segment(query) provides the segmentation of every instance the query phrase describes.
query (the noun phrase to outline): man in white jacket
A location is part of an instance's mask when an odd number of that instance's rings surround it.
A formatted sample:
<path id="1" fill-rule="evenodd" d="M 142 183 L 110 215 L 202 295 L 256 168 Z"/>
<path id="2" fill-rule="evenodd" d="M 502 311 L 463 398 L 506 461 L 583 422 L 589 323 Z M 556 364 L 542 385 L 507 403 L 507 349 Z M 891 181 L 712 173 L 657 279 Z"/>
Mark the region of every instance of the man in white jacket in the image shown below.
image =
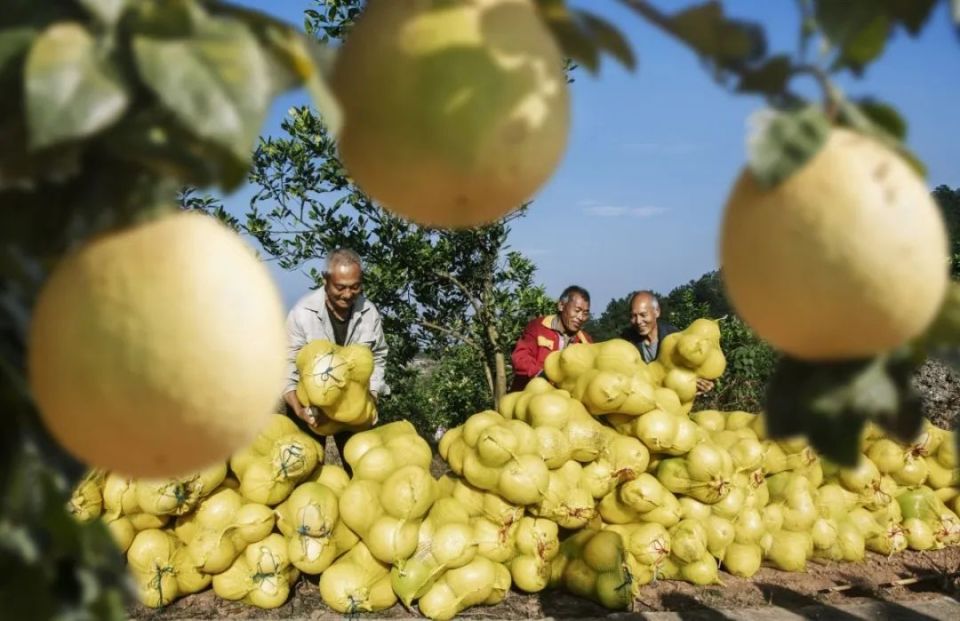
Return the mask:
<path id="1" fill-rule="evenodd" d="M 313 425 L 325 422 L 322 413 L 318 409 L 301 406 L 295 391 L 299 376 L 295 363 L 296 355 L 303 346 L 311 340 L 324 339 L 339 345 L 360 344 L 371 348 L 374 359 L 374 368 L 370 382 L 370 391 L 375 400 L 390 393 L 385 380 L 385 367 L 388 350 L 382 327 L 382 318 L 375 306 L 362 295 L 362 264 L 359 255 L 352 250 L 341 248 L 330 253 L 327 258 L 323 287 L 302 297 L 289 312 L 286 323 L 288 338 L 287 384 L 284 390 L 284 400 L 296 418 Z M 341 448 L 349 433 L 336 434 L 337 445 Z"/>

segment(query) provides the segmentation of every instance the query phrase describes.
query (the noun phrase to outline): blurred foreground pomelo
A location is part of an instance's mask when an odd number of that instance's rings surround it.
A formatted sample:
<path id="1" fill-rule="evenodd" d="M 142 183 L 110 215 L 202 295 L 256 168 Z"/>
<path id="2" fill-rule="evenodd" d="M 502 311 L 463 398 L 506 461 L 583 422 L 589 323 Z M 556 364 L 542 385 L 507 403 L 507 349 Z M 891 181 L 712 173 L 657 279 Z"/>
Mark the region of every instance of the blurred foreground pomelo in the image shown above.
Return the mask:
<path id="1" fill-rule="evenodd" d="M 44 422 L 57 440 L 71 453 L 89 464 L 137 477 L 167 477 L 201 469 L 249 444 L 269 419 L 282 386 L 286 352 L 283 307 L 268 272 L 241 238 L 210 217 L 182 212 L 98 237 L 64 258 L 44 286 L 34 310 L 29 343 L 29 380 Z"/>
<path id="2" fill-rule="evenodd" d="M 872 138 L 834 127 L 822 149 L 798 171 L 772 189 L 763 189 L 748 170 L 741 174 L 726 205 L 720 243 L 721 264 L 726 288 L 736 310 L 759 335 L 782 351 L 804 360 L 832 360 L 867 357 L 896 347 L 920 334 L 931 322 L 943 301 L 948 281 L 947 236 L 942 217 L 924 182 L 902 158 Z"/>
<path id="3" fill-rule="evenodd" d="M 530 0 L 463 0 L 455 3 L 436 0 L 370 0 L 338 55 L 332 78 L 332 87 L 345 113 L 339 141 L 339 152 L 345 167 L 365 192 L 396 213 L 424 225 L 460 228 L 486 224 L 519 207 L 549 178 L 563 154 L 569 125 L 569 101 L 562 55 Z"/>

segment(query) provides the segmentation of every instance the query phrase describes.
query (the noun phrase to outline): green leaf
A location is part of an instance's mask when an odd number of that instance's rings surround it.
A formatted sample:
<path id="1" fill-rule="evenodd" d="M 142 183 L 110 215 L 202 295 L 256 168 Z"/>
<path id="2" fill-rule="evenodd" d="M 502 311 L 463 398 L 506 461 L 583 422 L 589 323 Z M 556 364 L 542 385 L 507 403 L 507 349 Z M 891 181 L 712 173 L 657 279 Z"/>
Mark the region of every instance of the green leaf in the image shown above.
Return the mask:
<path id="1" fill-rule="evenodd" d="M 124 159 L 137 162 L 160 175 L 177 179 L 180 183 L 204 187 L 216 185 L 228 191 L 234 190 L 245 181 L 250 166 L 249 157 L 239 157 L 220 143 L 199 138 L 183 126 L 171 112 L 156 107 L 141 112 L 106 135 L 104 143 L 109 151 Z"/>
<path id="2" fill-rule="evenodd" d="M 748 166 L 756 179 L 763 187 L 771 188 L 788 177 L 801 167 L 818 152 L 825 142 L 830 130 L 830 122 L 818 106 L 811 105 L 794 111 L 775 112 L 768 110 L 762 111 L 759 117 L 755 117 L 757 124 L 756 132 L 749 139 Z"/>
<path id="3" fill-rule="evenodd" d="M 77 0 L 84 8 L 100 21 L 111 26 L 117 23 L 120 17 L 128 7 L 130 0 Z"/>
<path id="4" fill-rule="evenodd" d="M 837 362 L 814 362 L 797 360 L 788 356 L 781 357 L 768 386 L 766 406 L 767 426 L 772 439 L 806 434 L 814 448 L 824 456 L 841 465 L 854 465 L 859 457 L 859 434 L 866 421 L 874 421 L 901 439 L 908 440 L 916 434 L 923 420 L 919 397 L 910 382 L 917 365 L 907 349 L 869 359 Z"/>
<path id="5" fill-rule="evenodd" d="M 872 61 L 878 58 L 884 51 L 888 38 L 892 31 L 891 19 L 884 15 L 878 15 L 847 40 L 843 46 L 841 57 L 837 60 L 836 67 L 848 66 L 859 74 Z"/>
<path id="6" fill-rule="evenodd" d="M 60 183 L 79 174 L 81 169 L 80 155 L 81 151 L 77 144 L 71 144 L 40 150 L 29 150 L 27 143 L 27 129 L 22 119 L 17 115 L 0 120 L 0 143 L 3 147 L 0 151 L 0 191 L 13 187 L 30 187 L 42 181 L 52 181 Z"/>
<path id="7" fill-rule="evenodd" d="M 866 65 L 881 55 L 895 26 L 900 23 L 911 35 L 917 36 L 928 21 L 937 0 L 815 0 L 815 16 L 827 37 L 841 51 L 836 60 L 836 68 L 848 67 L 857 73 L 862 72 Z"/>
<path id="8" fill-rule="evenodd" d="M 861 99 L 855 103 L 866 117 L 872 122 L 874 126 L 881 128 L 891 136 L 899 140 L 905 140 L 907 135 L 907 122 L 894 107 L 888 104 L 871 99 Z"/>
<path id="9" fill-rule="evenodd" d="M 35 29 L 23 27 L 4 30 L 0 31 L 0 80 L 4 80 L 6 72 L 11 71 L 15 65 L 20 62 L 39 32 Z"/>
<path id="10" fill-rule="evenodd" d="M 599 68 L 599 53 L 597 43 L 581 29 L 562 1 L 556 0 L 549 0 L 538 4 L 542 17 L 565 55 L 572 59 L 595 75 Z"/>
<path id="11" fill-rule="evenodd" d="M 759 59 L 764 55 L 766 48 L 766 41 L 763 29 L 754 23 L 728 19 L 723 15 L 722 3 L 712 0 L 684 10 L 671 17 L 667 25 L 671 32 L 686 42 L 700 54 L 709 58 L 722 67 L 739 67 Z"/>
<path id="12" fill-rule="evenodd" d="M 209 17 L 197 0 L 139 0 L 132 5 L 132 10 L 129 19 L 125 21 L 125 28 L 134 34 L 158 38 L 179 38 L 190 35 L 198 23 L 202 22 Z"/>
<path id="13" fill-rule="evenodd" d="M 213 2 L 208 6 L 213 14 L 233 17 L 243 22 L 257 38 L 267 55 L 272 83 L 271 91 L 274 95 L 302 85 L 306 88 L 330 132 L 336 136 L 342 121 L 342 112 L 327 83 L 327 79 L 336 53 L 332 48 L 304 35 L 290 26 L 259 12 L 219 2 Z"/>
<path id="14" fill-rule="evenodd" d="M 884 4 L 886 5 L 888 13 L 892 18 L 900 22 L 907 30 L 912 35 L 917 36 L 928 21 L 938 0 L 885 0 Z"/>
<path id="15" fill-rule="evenodd" d="M 814 16 L 820 28 L 826 36 L 835 46 L 841 47 L 870 23 L 882 10 L 877 0 L 814 0 Z"/>
<path id="16" fill-rule="evenodd" d="M 759 93 L 769 96 L 777 95 L 785 91 L 791 77 L 793 65 L 789 56 L 781 54 L 769 58 L 761 65 L 755 69 L 748 69 L 742 74 L 737 88 L 738 92 L 750 92 Z"/>
<path id="17" fill-rule="evenodd" d="M 906 147 L 900 139 L 889 131 L 882 125 L 874 121 L 861 104 L 844 99 L 839 101 L 837 124 L 849 127 L 876 139 L 892 150 L 896 151 L 921 177 L 926 177 L 927 171 L 922 161 Z M 891 109 L 885 113 L 878 109 L 873 109 L 871 114 L 876 114 L 880 122 L 890 124 L 892 128 L 896 130 L 896 121 L 890 114 L 894 114 L 899 118 L 895 110 Z M 884 119 L 885 114 L 888 118 Z"/>
<path id="18" fill-rule="evenodd" d="M 576 18 L 588 32 L 591 39 L 599 48 L 605 50 L 627 68 L 633 70 L 636 65 L 636 58 L 630 45 L 623 34 L 617 28 L 601 18 L 586 11 L 576 11 Z"/>
<path id="19" fill-rule="evenodd" d="M 25 103 L 31 146 L 37 148 L 85 137 L 95 133 L 114 123 L 125 111 L 129 103 L 129 96 L 119 71 L 110 58 L 100 53 L 92 36 L 78 23 L 61 23 L 53 26 L 40 35 L 28 54 L 25 70 Z"/>
<path id="20" fill-rule="evenodd" d="M 217 142 L 228 149 L 237 157 L 249 157 L 261 129 L 270 99 L 272 84 L 267 60 L 256 39 L 247 27 L 238 21 L 226 18 L 211 18 L 198 21 L 192 35 L 179 38 L 159 38 L 143 35 L 133 37 L 134 57 L 140 76 L 166 108 L 174 112 L 182 123 L 198 136 Z"/>

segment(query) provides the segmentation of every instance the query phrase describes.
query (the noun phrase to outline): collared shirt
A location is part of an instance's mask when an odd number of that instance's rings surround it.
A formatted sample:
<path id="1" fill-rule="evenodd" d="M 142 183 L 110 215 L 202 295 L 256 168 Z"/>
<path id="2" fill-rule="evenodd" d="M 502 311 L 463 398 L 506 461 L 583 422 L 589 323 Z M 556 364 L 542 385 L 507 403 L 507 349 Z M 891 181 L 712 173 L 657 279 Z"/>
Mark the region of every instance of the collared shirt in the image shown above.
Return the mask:
<path id="1" fill-rule="evenodd" d="M 284 394 L 296 388 L 299 377 L 295 362 L 297 353 L 308 341 L 322 339 L 335 343 L 339 342 L 326 305 L 326 295 L 324 289 L 320 288 L 304 296 L 296 303 L 288 314 L 286 323 L 288 338 L 287 384 L 284 390 Z M 385 370 L 388 348 L 382 326 L 382 318 L 374 304 L 361 295 L 355 301 L 348 322 L 344 344 L 360 344 L 368 346 L 372 350 L 374 361 L 374 367 L 370 382 L 370 391 L 380 395 L 387 395 L 391 391 L 385 381 Z"/>
<path id="2" fill-rule="evenodd" d="M 644 362 L 648 364 L 657 359 L 660 344 L 665 337 L 680 330 L 676 326 L 664 321 L 658 319 L 657 326 L 657 337 L 656 341 L 649 343 L 640 335 L 632 325 L 624 329 L 621 334 L 620 338 L 627 340 L 636 346 L 639 351 Z"/>
<path id="3" fill-rule="evenodd" d="M 577 334 L 569 335 L 566 332 L 559 315 L 554 315 L 550 326 L 553 331 L 557 333 L 559 340 L 559 345 L 558 349 L 561 350 L 573 341 Z"/>
<path id="4" fill-rule="evenodd" d="M 592 343 L 590 336 L 582 330 L 572 336 L 567 336 L 563 330 L 557 315 L 547 315 L 535 319 L 528 323 L 514 348 L 511 358 L 514 375 L 511 391 L 522 390 L 527 383 L 543 371 L 544 362 L 547 356 L 554 351 L 558 351 L 576 343 Z"/>
<path id="5" fill-rule="evenodd" d="M 652 342 L 648 342 L 644 340 L 640 340 L 640 350 L 643 361 L 648 364 L 657 358 L 659 347 L 659 339 Z"/>

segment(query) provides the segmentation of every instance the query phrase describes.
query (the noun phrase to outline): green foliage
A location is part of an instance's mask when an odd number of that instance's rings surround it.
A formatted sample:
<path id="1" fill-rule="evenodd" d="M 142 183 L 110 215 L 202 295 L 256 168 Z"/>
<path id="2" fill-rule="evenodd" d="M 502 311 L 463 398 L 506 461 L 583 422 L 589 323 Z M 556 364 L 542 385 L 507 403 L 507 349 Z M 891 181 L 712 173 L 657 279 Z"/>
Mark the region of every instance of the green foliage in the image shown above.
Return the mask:
<path id="1" fill-rule="evenodd" d="M 836 69 L 847 68 L 860 75 L 869 64 L 881 56 L 888 40 L 898 25 L 914 36 L 921 32 L 937 0 L 814 0 L 815 19 L 834 47 L 832 67 Z"/>
<path id="2" fill-rule="evenodd" d="M 940 185 L 932 191 L 934 198 L 941 209 L 950 239 L 951 276 L 955 280 L 960 280 L 960 188 L 952 189 L 945 185 Z"/>
<path id="3" fill-rule="evenodd" d="M 472 414 L 493 407 L 488 381 L 484 375 L 484 360 L 473 347 L 456 345 L 445 349 L 440 356 L 418 358 L 406 370 L 407 378 L 394 377 L 395 390 L 390 399 L 384 401 L 381 416 L 382 421 L 408 420 L 414 424 L 423 437 L 432 440 L 437 429 L 448 429 L 463 423 Z"/>

